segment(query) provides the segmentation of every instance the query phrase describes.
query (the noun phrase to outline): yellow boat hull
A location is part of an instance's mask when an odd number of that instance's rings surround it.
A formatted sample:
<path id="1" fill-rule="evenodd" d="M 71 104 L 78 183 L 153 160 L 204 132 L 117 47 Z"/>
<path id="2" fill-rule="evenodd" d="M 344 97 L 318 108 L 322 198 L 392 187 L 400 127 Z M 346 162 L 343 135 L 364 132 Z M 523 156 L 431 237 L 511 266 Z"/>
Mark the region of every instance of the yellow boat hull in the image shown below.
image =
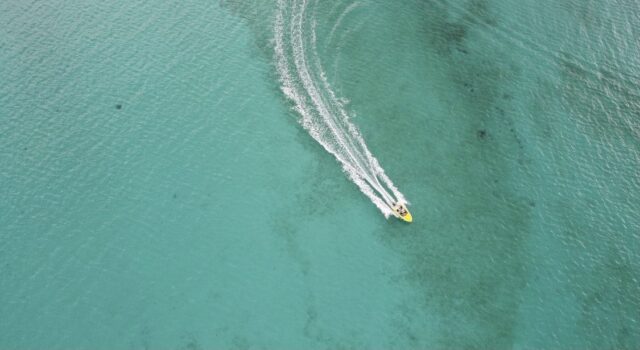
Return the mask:
<path id="1" fill-rule="evenodd" d="M 413 221 L 411 213 L 410 214 L 407 210 L 407 212 L 404 216 L 400 216 L 400 219 L 407 222 L 411 223 Z"/>

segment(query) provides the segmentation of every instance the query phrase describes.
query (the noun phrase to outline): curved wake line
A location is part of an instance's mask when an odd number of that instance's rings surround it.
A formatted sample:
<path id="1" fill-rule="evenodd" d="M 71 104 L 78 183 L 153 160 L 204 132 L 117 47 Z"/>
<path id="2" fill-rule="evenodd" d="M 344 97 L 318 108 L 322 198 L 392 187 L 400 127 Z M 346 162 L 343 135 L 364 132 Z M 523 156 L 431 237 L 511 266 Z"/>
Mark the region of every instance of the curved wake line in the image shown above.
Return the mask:
<path id="1" fill-rule="evenodd" d="M 338 159 L 346 173 L 360 189 L 381 211 L 387 217 L 392 213 L 390 206 L 397 202 L 407 203 L 404 197 L 387 176 L 375 157 L 371 154 L 358 130 L 349 120 L 349 116 L 341 102 L 336 96 L 327 80 L 318 55 L 316 44 L 315 20 L 313 18 L 310 26 L 306 25 L 307 0 L 278 0 L 278 8 L 274 24 L 274 46 L 276 65 L 282 86 L 283 93 L 294 102 L 296 111 L 301 115 L 301 123 L 314 139 Z M 307 34 L 307 26 L 311 31 Z"/>
<path id="2" fill-rule="evenodd" d="M 327 38 L 325 46 L 326 46 L 330 45 L 333 39 L 334 35 L 334 34 L 337 29 L 341 24 L 344 18 L 352 11 L 361 5 L 360 3 L 356 1 L 348 6 L 347 7 L 340 15 L 333 26 Z"/>

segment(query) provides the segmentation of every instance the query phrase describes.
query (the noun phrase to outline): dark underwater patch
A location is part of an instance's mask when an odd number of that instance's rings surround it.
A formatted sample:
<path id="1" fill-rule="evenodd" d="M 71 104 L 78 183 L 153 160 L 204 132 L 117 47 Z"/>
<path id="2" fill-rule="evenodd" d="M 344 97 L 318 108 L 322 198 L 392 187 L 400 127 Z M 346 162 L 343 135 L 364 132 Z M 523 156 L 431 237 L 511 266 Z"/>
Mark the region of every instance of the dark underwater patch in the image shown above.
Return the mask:
<path id="1" fill-rule="evenodd" d="M 520 292 L 526 285 L 527 277 L 525 270 L 528 260 L 525 248 L 535 203 L 510 186 L 518 159 L 527 159 L 524 147 L 520 144 L 510 112 L 512 93 L 504 88 L 519 77 L 519 66 L 502 58 L 500 52 L 495 52 L 495 57 L 478 56 L 469 46 L 470 40 L 480 40 L 473 33 L 497 22 L 487 1 L 468 1 L 458 8 L 431 1 L 423 1 L 425 49 L 434 52 L 450 65 L 448 69 L 449 81 L 456 89 L 455 101 L 447 101 L 456 107 L 456 114 L 440 117 L 454 129 L 450 133 L 458 138 L 450 138 L 446 153 L 439 157 L 429 156 L 430 161 L 415 164 L 414 174 L 421 179 L 412 185 L 414 190 L 428 192 L 432 201 L 439 203 L 438 208 L 421 208 L 423 219 L 416 215 L 416 222 L 398 233 L 396 227 L 383 227 L 379 236 L 392 248 L 404 256 L 407 262 L 407 272 L 401 278 L 416 287 L 421 298 L 419 304 L 441 324 L 437 341 L 439 348 L 510 348 L 514 345 Z M 409 304 L 402 307 L 404 319 L 411 320 L 419 314 Z M 429 149 L 428 140 L 424 140 L 424 149 Z"/>
<path id="2" fill-rule="evenodd" d="M 444 62 L 451 62 L 450 81 L 458 91 L 455 101 L 449 101 L 459 106 L 460 114 L 454 118 L 464 118 L 464 123 L 450 122 L 451 134 L 458 135 L 440 158 L 429 155 L 429 160 L 415 164 L 399 183 L 407 187 L 407 197 L 434 197 L 442 204 L 437 208 L 420 208 L 421 215 L 413 225 L 403 225 L 393 220 L 381 224 L 379 237 L 387 247 L 399 253 L 405 264 L 398 288 L 404 288 L 403 284 L 409 283 L 418 297 L 400 305 L 398 317 L 410 323 L 430 311 L 441 323 L 439 339 L 425 339 L 418 329 L 399 331 L 398 336 L 410 344 L 435 343 L 442 348 L 505 348 L 513 346 L 520 291 L 526 284 L 524 243 L 527 237 L 532 208 L 509 184 L 512 161 L 502 155 L 520 151 L 514 139 L 513 124 L 509 117 L 507 91 L 503 91 L 503 84 L 518 75 L 511 66 L 479 56 L 467 45 L 477 27 L 496 24 L 487 1 L 471 1 L 465 4 L 465 15 L 455 18 L 448 13 L 455 10 L 433 1 L 421 2 L 424 17 L 420 33 L 424 36 L 425 50 L 439 54 Z M 317 217 L 329 210 L 328 203 L 347 194 L 362 197 L 355 186 L 344 179 L 337 163 L 306 132 L 300 131 L 301 144 L 314 150 L 320 164 L 310 169 L 313 191 L 298 194 L 290 210 L 300 210 L 303 217 Z M 284 216 L 274 222 L 274 229 L 282 234 L 284 248 L 304 270 L 309 268 L 298 242 L 299 224 L 290 221 Z M 229 1 L 232 10 L 248 20 L 259 46 L 265 46 L 265 59 L 271 59 L 270 26 L 265 26 L 239 1 Z M 326 343 L 327 339 L 314 328 L 318 310 L 309 306 L 305 330 L 308 337 Z M 419 151 L 430 152 L 430 141 L 426 136 L 409 143 Z M 488 138 L 490 129 L 492 142 L 477 142 L 474 137 L 479 130 L 485 130 L 484 138 Z M 377 129 L 385 130 L 398 121 L 381 118 Z M 394 180 L 402 178 L 393 174 Z"/>
<path id="3" fill-rule="evenodd" d="M 184 344 L 177 349 L 181 350 L 199 350 L 203 348 L 199 342 L 194 335 L 190 333 L 186 333 L 180 337 L 182 342 Z"/>
<path id="4" fill-rule="evenodd" d="M 462 44 L 467 34 L 467 27 L 460 24 L 454 23 L 445 23 L 443 26 L 443 32 L 444 38 L 447 42 L 458 45 Z"/>

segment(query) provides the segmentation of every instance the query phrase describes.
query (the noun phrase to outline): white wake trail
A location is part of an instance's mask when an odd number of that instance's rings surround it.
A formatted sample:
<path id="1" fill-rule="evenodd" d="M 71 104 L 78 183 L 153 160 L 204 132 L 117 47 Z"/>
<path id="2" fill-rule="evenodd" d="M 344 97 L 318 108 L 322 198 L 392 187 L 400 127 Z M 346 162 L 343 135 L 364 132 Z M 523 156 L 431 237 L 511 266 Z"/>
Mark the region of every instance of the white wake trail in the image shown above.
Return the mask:
<path id="1" fill-rule="evenodd" d="M 296 111 L 301 115 L 301 123 L 314 139 L 320 143 L 326 150 L 335 156 L 342 165 L 345 172 L 360 189 L 380 210 L 387 217 L 392 213 L 389 206 L 396 202 L 406 203 L 404 196 L 400 193 L 387 176 L 375 157 L 371 154 L 358 130 L 349 120 L 349 116 L 344 107 L 331 88 L 323 69 L 317 51 L 316 43 L 315 20 L 312 19 L 309 32 L 307 33 L 306 19 L 307 0 L 278 0 L 278 7 L 274 24 L 274 46 L 276 65 L 282 86 L 283 93 L 294 102 Z"/>
<path id="2" fill-rule="evenodd" d="M 333 39 L 334 35 L 334 34 L 337 29 L 341 24 L 344 18 L 352 11 L 361 5 L 360 3 L 356 1 L 348 6 L 346 8 L 340 15 L 333 26 L 327 38 L 325 46 L 326 46 L 330 45 Z"/>

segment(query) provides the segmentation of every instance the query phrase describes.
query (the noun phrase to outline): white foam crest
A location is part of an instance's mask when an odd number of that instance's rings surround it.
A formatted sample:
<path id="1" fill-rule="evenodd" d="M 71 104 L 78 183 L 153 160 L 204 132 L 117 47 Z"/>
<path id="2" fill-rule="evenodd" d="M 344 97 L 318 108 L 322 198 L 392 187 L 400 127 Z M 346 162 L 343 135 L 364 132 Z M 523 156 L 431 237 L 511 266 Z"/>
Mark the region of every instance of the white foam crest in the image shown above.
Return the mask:
<path id="1" fill-rule="evenodd" d="M 305 50 L 305 12 L 308 0 L 296 1 L 278 0 L 278 8 L 274 24 L 274 46 L 276 65 L 283 93 L 294 103 L 296 112 L 301 116 L 301 124 L 323 147 L 337 158 L 346 174 L 379 209 L 387 218 L 391 213 L 390 204 L 397 201 L 406 202 L 403 195 L 398 191 L 368 149 L 356 127 L 351 123 L 341 100 L 336 97 L 327 80 L 319 59 L 316 48 L 315 19 L 312 19 L 310 36 L 312 52 L 310 56 L 314 64 L 315 71 L 309 69 L 307 52 Z M 380 183 L 379 178 L 388 187 L 386 188 Z M 391 190 L 393 197 L 388 193 L 387 189 Z M 288 23 L 284 15 L 288 15 Z"/>
<path id="2" fill-rule="evenodd" d="M 318 55 L 317 50 L 316 32 L 315 29 L 316 23 L 314 19 L 311 28 L 311 43 L 315 67 L 325 91 L 329 97 L 330 101 L 327 105 L 332 107 L 334 113 L 330 114 L 340 132 L 346 134 L 347 132 L 351 135 L 344 137 L 347 143 L 349 148 L 354 149 L 352 153 L 358 156 L 358 163 L 362 172 L 366 174 L 366 178 L 369 183 L 383 198 L 388 205 L 392 205 L 395 201 L 387 192 L 385 188 L 380 183 L 377 177 L 378 172 L 384 173 L 381 167 L 375 168 L 376 163 L 371 160 L 375 159 L 372 155 L 355 125 L 349 122 L 349 117 L 342 104 L 333 91 L 327 79 Z M 335 118 L 336 113 L 343 118 Z"/>
<path id="3" fill-rule="evenodd" d="M 303 0 L 300 4 L 300 10 L 291 25 L 291 33 L 293 40 L 294 61 L 305 89 L 308 93 L 314 105 L 327 126 L 328 126 L 339 145 L 339 150 L 343 151 L 347 159 L 352 162 L 351 167 L 358 171 L 359 177 L 364 178 L 369 184 L 373 188 L 380 193 L 388 204 L 393 201 L 375 177 L 368 169 L 367 165 L 363 160 L 361 154 L 354 144 L 352 139 L 347 134 L 339 119 L 335 117 L 335 113 L 331 113 L 330 109 L 332 104 L 326 103 L 324 97 L 316 86 L 314 80 L 308 67 L 304 48 L 303 25 L 306 6 L 306 0 Z M 312 22 L 312 33 L 311 31 L 312 46 L 314 46 L 315 32 Z M 321 67 L 317 67 L 317 71 L 322 71 Z M 317 58 L 317 54 L 311 56 Z"/>
<path id="4" fill-rule="evenodd" d="M 278 2 L 279 9 L 276 16 L 275 27 L 275 47 L 276 63 L 282 86 L 283 93 L 295 103 L 295 109 L 302 117 L 301 123 L 305 129 L 309 131 L 310 135 L 315 139 L 328 151 L 335 156 L 343 165 L 343 169 L 366 196 L 370 198 L 375 205 L 388 217 L 390 213 L 388 207 L 373 192 L 369 185 L 358 176 L 356 171 L 349 166 L 345 159 L 333 148 L 331 143 L 323 137 L 323 131 L 324 127 L 320 126 L 315 123 L 312 115 L 313 111 L 306 106 L 306 98 L 299 91 L 296 87 L 291 75 L 289 68 L 290 64 L 285 54 L 284 41 L 284 0 Z"/>
<path id="5" fill-rule="evenodd" d="M 323 96 L 316 86 L 309 70 L 304 49 L 303 27 L 304 11 L 306 7 L 306 0 L 303 0 L 300 4 L 300 11 L 294 16 L 294 20 L 291 25 L 291 33 L 293 44 L 294 63 L 302 82 L 304 88 L 308 94 L 316 110 L 327 126 L 330 130 L 332 135 L 341 147 L 337 149 L 344 151 L 345 160 L 351 162 L 352 167 L 360 170 L 362 176 L 369 177 L 359 160 L 357 155 L 350 146 L 350 141 L 344 133 L 329 110 L 329 106 L 324 100 Z"/>

